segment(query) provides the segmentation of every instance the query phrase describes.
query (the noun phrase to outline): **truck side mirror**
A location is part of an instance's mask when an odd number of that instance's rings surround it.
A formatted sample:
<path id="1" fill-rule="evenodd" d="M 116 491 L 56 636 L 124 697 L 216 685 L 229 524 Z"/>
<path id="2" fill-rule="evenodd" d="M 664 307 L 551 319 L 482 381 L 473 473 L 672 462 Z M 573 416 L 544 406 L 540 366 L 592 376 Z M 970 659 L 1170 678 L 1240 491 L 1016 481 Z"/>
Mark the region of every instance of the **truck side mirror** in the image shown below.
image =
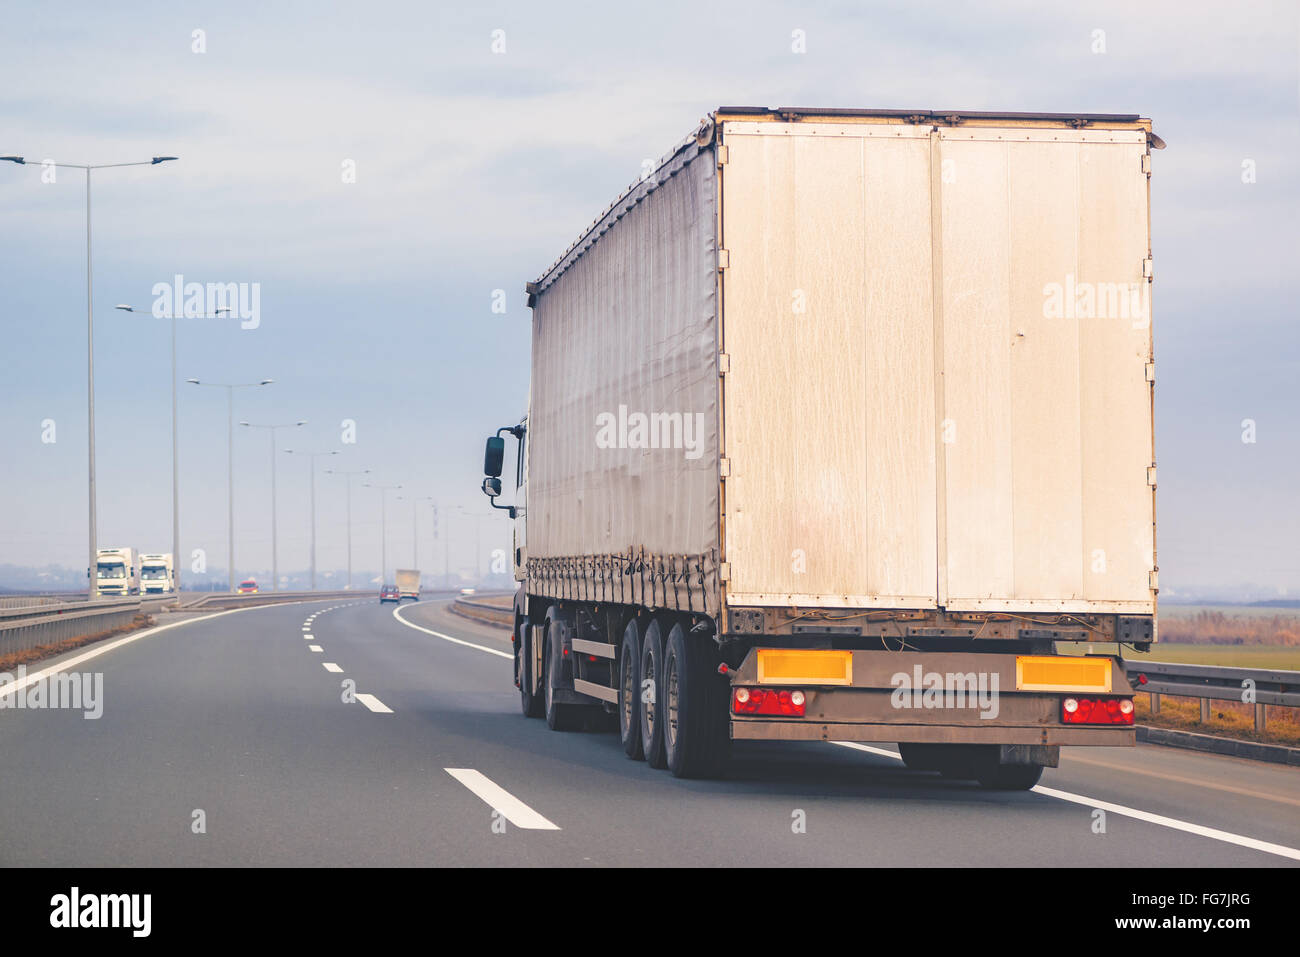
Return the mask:
<path id="1" fill-rule="evenodd" d="M 487 439 L 484 463 L 484 469 L 485 475 L 498 479 L 502 473 L 503 462 L 505 450 L 505 439 L 499 436 L 494 436 Z M 500 483 L 498 481 L 498 495 Z"/>
<path id="2" fill-rule="evenodd" d="M 502 487 L 501 479 L 489 476 L 485 478 L 482 487 L 485 494 L 492 498 L 498 497 L 501 493 Z"/>

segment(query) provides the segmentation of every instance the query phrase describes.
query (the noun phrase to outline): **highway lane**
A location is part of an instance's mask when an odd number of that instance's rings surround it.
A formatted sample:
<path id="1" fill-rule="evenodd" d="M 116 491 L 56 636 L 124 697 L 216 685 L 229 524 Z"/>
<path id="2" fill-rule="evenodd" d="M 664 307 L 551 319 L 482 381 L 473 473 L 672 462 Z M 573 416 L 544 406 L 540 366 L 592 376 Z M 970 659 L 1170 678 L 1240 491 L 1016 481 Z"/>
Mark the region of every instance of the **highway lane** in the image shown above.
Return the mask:
<path id="1" fill-rule="evenodd" d="M 1098 834 L 1091 808 L 1038 793 L 1002 794 L 905 770 L 887 746 L 881 754 L 822 744 L 742 744 L 725 780 L 682 781 L 624 757 L 614 733 L 557 733 L 519 714 L 504 631 L 450 614 L 442 601 L 403 605 L 400 614 L 411 623 L 481 647 L 457 644 L 400 623 L 389 606 L 370 598 L 251 609 L 194 622 L 122 646 L 76 667 L 104 673 L 104 714 L 95 722 L 68 711 L 0 711 L 0 864 L 450 865 L 909 866 L 948 864 L 1266 866 L 1295 864 L 1286 858 L 1110 813 Z M 1300 847 L 1300 771 L 1155 747 L 1066 752 L 1061 768 L 1045 773 L 1042 786 L 1287 846 Z M 350 681 L 371 704 L 343 702 L 343 681 Z M 195 808 L 206 812 L 206 834 L 191 832 Z"/>

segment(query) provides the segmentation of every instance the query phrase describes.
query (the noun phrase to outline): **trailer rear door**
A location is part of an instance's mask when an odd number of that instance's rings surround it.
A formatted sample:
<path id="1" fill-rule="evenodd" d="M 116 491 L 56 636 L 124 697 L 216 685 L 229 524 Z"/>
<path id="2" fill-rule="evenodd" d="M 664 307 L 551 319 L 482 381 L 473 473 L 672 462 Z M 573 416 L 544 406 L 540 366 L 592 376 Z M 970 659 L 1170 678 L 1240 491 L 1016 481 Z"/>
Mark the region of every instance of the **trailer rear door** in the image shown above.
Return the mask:
<path id="1" fill-rule="evenodd" d="M 1154 522 L 1146 141 L 1143 131 L 916 126 L 904 123 L 736 122 L 723 124 L 723 349 L 730 367 L 724 379 L 724 511 L 728 602 L 736 604 L 1153 613 Z"/>

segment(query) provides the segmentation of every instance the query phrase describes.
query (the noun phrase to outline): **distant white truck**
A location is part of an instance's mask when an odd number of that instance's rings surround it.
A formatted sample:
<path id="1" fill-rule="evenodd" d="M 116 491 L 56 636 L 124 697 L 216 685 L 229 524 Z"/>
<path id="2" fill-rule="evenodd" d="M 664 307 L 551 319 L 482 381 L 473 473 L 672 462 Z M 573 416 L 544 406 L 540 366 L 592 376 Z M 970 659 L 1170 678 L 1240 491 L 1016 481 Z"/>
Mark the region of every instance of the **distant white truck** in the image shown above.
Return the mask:
<path id="1" fill-rule="evenodd" d="M 136 559 L 136 554 L 134 548 L 100 548 L 97 552 L 96 586 L 98 595 L 109 596 L 123 596 L 140 593 L 139 571 Z"/>
<path id="2" fill-rule="evenodd" d="M 172 553 L 150 553 L 140 555 L 139 568 L 140 588 L 141 594 L 173 594 L 176 590 L 175 570 Z"/>
<path id="3" fill-rule="evenodd" d="M 397 569 L 395 574 L 396 578 L 396 584 L 399 594 L 399 601 L 409 598 L 418 602 L 420 595 L 421 572 L 417 569 Z"/>

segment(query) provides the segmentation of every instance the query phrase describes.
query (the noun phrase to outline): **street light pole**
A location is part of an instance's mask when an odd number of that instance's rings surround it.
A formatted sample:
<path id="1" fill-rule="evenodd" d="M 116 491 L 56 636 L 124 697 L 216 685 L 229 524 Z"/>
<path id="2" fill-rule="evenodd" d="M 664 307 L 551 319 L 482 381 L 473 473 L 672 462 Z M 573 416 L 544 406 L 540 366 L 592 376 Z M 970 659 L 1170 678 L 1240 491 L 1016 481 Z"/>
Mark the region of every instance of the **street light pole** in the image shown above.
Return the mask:
<path id="1" fill-rule="evenodd" d="M 388 491 L 401 489 L 402 485 L 382 485 L 371 483 L 364 483 L 364 487 L 369 487 L 381 490 L 381 587 L 387 583 L 386 570 L 386 496 Z"/>
<path id="2" fill-rule="evenodd" d="M 438 516 L 438 506 L 436 500 L 431 497 L 432 506 L 433 528 L 433 538 L 435 542 L 440 536 Z M 431 554 L 431 559 L 436 562 L 436 543 Z M 444 577 L 448 576 L 448 569 L 444 560 Z"/>
<path id="3" fill-rule="evenodd" d="M 412 562 L 412 568 L 418 569 L 420 565 L 418 543 L 418 504 L 422 501 L 433 501 L 433 496 L 409 496 L 408 498 L 412 505 L 413 537 L 412 553 L 413 557 Z M 398 496 L 399 501 L 405 497 Z"/>
<path id="4" fill-rule="evenodd" d="M 310 510 L 311 518 L 310 541 L 310 558 L 311 590 L 316 591 L 316 524 L 315 501 L 315 459 L 322 456 L 339 454 L 338 450 L 333 450 L 310 452 L 296 451 L 292 449 L 285 449 L 286 453 L 304 455 L 309 459 L 310 487 Z"/>
<path id="5" fill-rule="evenodd" d="M 171 374 L 172 428 L 172 541 L 173 548 L 172 558 L 174 585 L 178 600 L 181 587 L 181 552 L 179 540 L 179 481 L 178 458 L 178 409 L 176 353 L 178 316 L 175 309 L 170 320 L 171 330 Z M 144 310 L 138 310 L 129 305 L 119 304 L 114 308 L 133 314 L 141 314 Z M 214 311 L 219 315 L 204 318 L 222 318 L 219 314 L 231 312 L 229 308 L 220 308 Z"/>
<path id="6" fill-rule="evenodd" d="M 278 526 L 276 516 L 276 504 L 277 500 L 276 483 L 276 457 L 275 452 L 276 440 L 275 433 L 277 429 L 301 427 L 306 424 L 306 419 L 291 423 L 269 424 L 256 424 L 241 420 L 240 425 L 245 427 L 267 429 L 270 435 L 271 467 L 271 510 L 272 532 L 272 591 L 278 591 Z"/>
<path id="7" fill-rule="evenodd" d="M 352 568 L 352 527 L 351 504 L 351 484 L 352 476 L 368 474 L 372 471 L 367 469 L 348 471 L 343 471 L 331 469 L 325 469 L 326 473 L 346 476 L 347 498 L 347 508 L 346 512 L 347 522 L 347 553 L 348 589 L 352 588 L 353 581 Z"/>
<path id="8" fill-rule="evenodd" d="M 89 570 L 90 579 L 88 599 L 97 598 L 97 550 L 97 511 L 94 394 L 93 339 L 93 318 L 92 299 L 93 293 L 91 207 L 91 170 L 87 165 L 86 170 L 86 232 L 87 278 L 88 428 L 88 480 Z"/>
<path id="9" fill-rule="evenodd" d="M 189 378 L 187 382 L 195 385 L 223 388 L 227 390 L 228 402 L 228 560 L 229 590 L 233 593 L 235 589 L 235 574 L 233 520 L 233 397 L 234 389 L 264 386 L 273 383 L 273 379 L 265 379 L 251 383 L 211 383 Z"/>
<path id="10" fill-rule="evenodd" d="M 178 158 L 157 156 L 148 161 L 95 165 L 85 164 L 41 163 L 42 167 L 84 169 L 86 176 L 86 229 L 87 333 L 88 437 L 88 597 L 93 598 L 97 596 L 97 508 L 95 462 L 94 376 L 93 355 L 93 280 L 92 257 L 91 178 L 91 170 L 129 166 L 155 165 Z M 21 155 L 0 156 L 0 160 L 26 166 L 26 160 Z"/>
<path id="11" fill-rule="evenodd" d="M 481 521 L 483 517 L 481 514 L 471 513 L 462 506 L 458 506 L 456 510 L 463 514 L 474 519 L 476 532 L 475 544 L 475 562 L 476 586 L 481 584 L 482 575 L 481 570 Z"/>

